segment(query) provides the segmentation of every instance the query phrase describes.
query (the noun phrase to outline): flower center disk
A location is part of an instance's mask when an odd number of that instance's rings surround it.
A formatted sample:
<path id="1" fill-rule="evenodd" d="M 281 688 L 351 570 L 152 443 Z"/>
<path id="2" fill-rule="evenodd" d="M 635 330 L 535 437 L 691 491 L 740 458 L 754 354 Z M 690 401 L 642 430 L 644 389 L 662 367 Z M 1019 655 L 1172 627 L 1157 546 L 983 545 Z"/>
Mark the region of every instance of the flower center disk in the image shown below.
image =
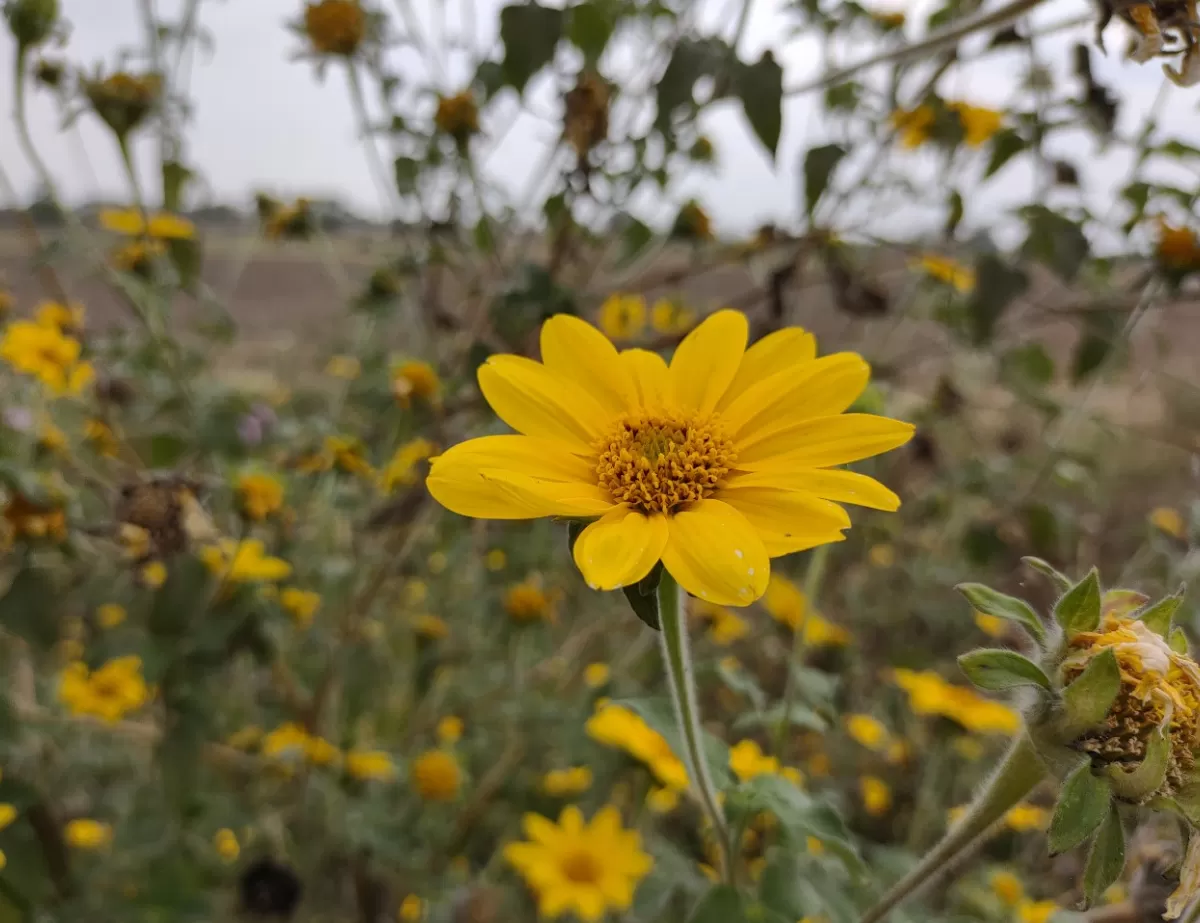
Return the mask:
<path id="1" fill-rule="evenodd" d="M 594 885 L 602 878 L 602 868 L 594 856 L 587 852 L 579 851 L 567 855 L 562 862 L 562 872 L 567 879 L 575 884 L 586 885 Z"/>
<path id="2" fill-rule="evenodd" d="M 701 500 L 713 494 L 736 459 L 732 442 L 726 438 L 715 418 L 656 413 L 627 416 L 617 423 L 609 437 L 601 443 L 597 472 L 599 485 L 608 491 L 614 502 L 628 504 L 646 513 L 668 513 L 681 505 Z"/>

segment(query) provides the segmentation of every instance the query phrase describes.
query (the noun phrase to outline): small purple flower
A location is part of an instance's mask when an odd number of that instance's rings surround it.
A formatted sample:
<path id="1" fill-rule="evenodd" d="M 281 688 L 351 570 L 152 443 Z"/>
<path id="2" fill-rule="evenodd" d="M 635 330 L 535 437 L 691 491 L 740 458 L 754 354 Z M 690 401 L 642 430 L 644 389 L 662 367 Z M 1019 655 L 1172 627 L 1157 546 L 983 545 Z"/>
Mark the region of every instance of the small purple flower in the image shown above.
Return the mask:
<path id="1" fill-rule="evenodd" d="M 21 407 L 10 407 L 4 409 L 2 417 L 4 424 L 9 428 L 17 432 L 26 433 L 32 430 L 34 423 L 34 414 L 29 408 Z"/>
<path id="2" fill-rule="evenodd" d="M 246 446 L 256 446 L 262 442 L 264 435 L 264 427 L 260 419 L 252 414 L 246 414 L 239 422 L 237 428 L 240 439 Z"/>
<path id="3" fill-rule="evenodd" d="M 274 410 L 271 406 L 261 402 L 257 402 L 251 408 L 251 414 L 258 419 L 266 431 L 273 429 L 277 423 L 277 416 Z"/>

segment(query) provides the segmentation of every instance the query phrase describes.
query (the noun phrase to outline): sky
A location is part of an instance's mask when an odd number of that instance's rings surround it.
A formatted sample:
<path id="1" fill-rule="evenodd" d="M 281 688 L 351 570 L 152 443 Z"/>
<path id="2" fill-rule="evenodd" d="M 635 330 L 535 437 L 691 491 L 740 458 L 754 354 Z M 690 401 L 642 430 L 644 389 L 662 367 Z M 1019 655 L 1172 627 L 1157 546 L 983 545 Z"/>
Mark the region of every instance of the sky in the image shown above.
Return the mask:
<path id="1" fill-rule="evenodd" d="M 300 0 L 204 0 L 199 16 L 210 39 L 190 70 L 188 85 L 193 105 L 186 158 L 202 172 L 206 200 L 248 205 L 254 190 L 337 197 L 364 214 L 380 218 L 388 213 L 359 140 L 344 74 L 333 69 L 319 82 L 309 61 L 294 60 L 301 43 L 284 25 L 304 7 Z M 694 195 L 712 212 L 718 231 L 739 234 L 766 222 L 795 227 L 799 212 L 798 164 L 804 150 L 830 138 L 812 95 L 787 99 L 779 154 L 774 164 L 749 132 L 737 105 L 722 102 L 703 122 L 718 151 L 718 168 L 682 177 L 663 200 L 642 200 L 637 209 L 647 219 L 663 220 L 681 200 Z M 114 143 L 89 113 L 64 132 L 61 114 L 50 96 L 38 89 L 32 101 L 30 130 L 67 200 L 122 199 L 127 195 Z M 522 111 L 510 93 L 484 115 L 484 175 L 510 198 L 518 201 L 544 168 L 542 154 L 554 133 L 549 121 Z M 86 69 L 116 64 L 122 53 L 144 46 L 136 0 L 60 0 L 71 31 L 62 56 Z M 819 48 L 811 37 L 790 34 L 780 0 L 755 0 L 738 53 L 747 61 L 770 49 L 785 68 L 785 85 L 797 85 L 819 71 Z M 1139 65 L 1122 60 L 1119 23 L 1110 27 L 1107 56 L 1096 61 L 1096 75 L 1124 99 L 1121 128 L 1131 132 L 1165 83 L 1157 64 Z M 496 48 L 498 0 L 412 0 L 425 41 L 438 49 L 462 29 L 465 11 L 471 8 L 475 48 Z M 1014 50 L 952 69 L 938 86 L 944 95 L 984 105 L 1009 102 L 1024 58 Z M 1102 212 L 1130 168 L 1122 155 L 1100 150 L 1093 139 L 1080 131 L 1057 141 L 1058 153 L 1082 164 L 1091 207 Z M 984 188 L 967 190 L 967 220 L 983 223 L 994 210 L 1030 197 L 1032 173 L 1016 164 Z M 439 54 L 436 68 L 409 49 L 396 51 L 397 72 L 409 79 L 429 78 L 443 90 L 456 90 L 471 72 L 461 55 Z M 1164 122 L 1188 138 L 1200 93 L 1171 87 L 1161 110 Z M 10 131 L 0 131 L 0 165 L 18 190 L 31 191 L 35 178 Z M 1091 35 L 1090 25 L 1045 40 L 1044 53 L 1058 74 L 1069 73 L 1071 42 Z M 937 221 L 937 210 L 917 196 L 895 212 L 889 210 L 886 223 L 898 228 Z M 1092 8 L 1088 0 L 1047 0 L 1032 19 L 1035 25 L 1061 22 Z M 731 23 L 738 0 L 703 0 L 696 18 L 702 30 Z M 918 37 L 930 2 L 878 0 L 877 9 L 908 11 L 907 35 Z M 550 86 L 531 85 L 531 111 L 554 112 Z M 605 65 L 620 74 L 640 64 L 616 47 Z M 940 164 L 917 153 L 913 168 L 933 181 Z M 0 73 L 12 73 L 14 47 L 0 39 Z M 12 81 L 0 80 L 0 112 L 12 112 Z M 161 17 L 177 18 L 183 0 L 156 0 Z M 153 150 L 143 143 L 137 153 L 145 177 L 151 176 Z M 836 48 L 838 64 L 850 63 L 864 51 Z"/>

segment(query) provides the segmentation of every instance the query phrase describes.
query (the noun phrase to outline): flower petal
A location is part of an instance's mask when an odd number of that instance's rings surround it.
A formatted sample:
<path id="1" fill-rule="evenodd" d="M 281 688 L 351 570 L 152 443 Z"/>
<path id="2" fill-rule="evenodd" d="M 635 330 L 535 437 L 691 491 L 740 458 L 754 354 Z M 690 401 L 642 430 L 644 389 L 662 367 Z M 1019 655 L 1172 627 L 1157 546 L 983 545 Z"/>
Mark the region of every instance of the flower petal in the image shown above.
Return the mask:
<path id="1" fill-rule="evenodd" d="M 484 469 L 477 473 L 486 482 L 491 484 L 514 504 L 537 510 L 536 516 L 590 517 L 603 515 L 613 509 L 614 505 L 607 491 L 592 483 L 564 482 L 497 469 Z"/>
<path id="2" fill-rule="evenodd" d="M 758 437 L 802 420 L 842 413 L 860 395 L 869 381 L 870 368 L 860 355 L 852 353 L 838 353 L 818 359 L 799 368 L 779 373 L 754 385 L 722 412 L 721 417 L 727 432 L 739 445 L 748 444 Z"/>
<path id="3" fill-rule="evenodd" d="M 838 503 L 848 503 L 879 510 L 894 511 L 900 507 L 900 498 L 888 488 L 874 479 L 860 473 L 835 469 L 789 469 L 778 471 L 757 471 L 733 475 L 727 480 L 730 488 L 758 487 L 805 491 L 818 497 Z"/>
<path id="4" fill-rule="evenodd" d="M 915 431 L 913 424 L 868 414 L 840 414 L 806 420 L 778 430 L 751 444 L 738 447 L 737 467 L 746 470 L 785 470 L 798 467 L 817 468 L 845 464 L 888 451 L 908 442 Z"/>
<path id="5" fill-rule="evenodd" d="M 682 409 L 704 414 L 711 413 L 735 376 L 744 354 L 748 335 L 748 323 L 743 313 L 726 309 L 714 313 L 693 330 L 677 347 L 670 366 L 670 378 L 673 398 Z"/>
<path id="6" fill-rule="evenodd" d="M 620 352 L 620 357 L 626 374 L 631 378 L 635 392 L 636 399 L 640 406 L 650 408 L 662 408 L 666 406 L 670 393 L 670 379 L 668 367 L 664 359 L 658 354 L 642 349 L 631 349 Z"/>
<path id="7" fill-rule="evenodd" d="M 542 358 L 546 367 L 563 378 L 582 384 L 590 394 L 612 414 L 617 415 L 631 408 L 634 403 L 634 393 L 621 365 L 616 348 L 600 331 L 582 319 L 570 315 L 560 314 L 552 317 L 543 324 L 540 336 Z"/>
<path id="8" fill-rule="evenodd" d="M 770 557 L 775 557 L 843 539 L 842 531 L 851 525 L 849 517 L 841 507 L 803 491 L 783 490 L 765 487 L 733 487 L 724 489 L 719 493 L 722 499 L 741 513 L 760 536 Z"/>
<path id="9" fill-rule="evenodd" d="M 645 577 L 660 558 L 668 537 L 667 519 L 661 515 L 646 516 L 639 512 L 622 507 L 612 510 L 603 517 L 587 526 L 579 536 L 574 547 L 574 559 L 585 579 L 594 589 L 609 590 L 633 584 Z"/>
<path id="10" fill-rule="evenodd" d="M 701 599 L 719 605 L 746 606 L 758 599 L 766 589 L 770 573 L 768 554 L 760 537 L 744 516 L 730 505 L 715 499 L 705 499 L 669 517 L 670 534 L 662 556 L 664 567 L 684 589 Z"/>
<path id="11" fill-rule="evenodd" d="M 800 327 L 788 327 L 771 333 L 763 337 L 749 347 L 743 357 L 736 375 L 717 405 L 718 410 L 727 407 L 749 388 L 781 372 L 797 373 L 802 365 L 815 359 L 817 352 L 816 340 L 812 334 Z"/>
<path id="12" fill-rule="evenodd" d="M 592 442 L 602 434 L 612 416 L 597 401 L 574 382 L 527 358 L 509 355 L 491 356 L 479 369 L 477 375 L 481 390 L 488 403 L 503 421 L 525 435 L 558 441 L 569 445 L 571 451 L 585 453 L 590 451 Z"/>
<path id="13" fill-rule="evenodd" d="M 561 442 L 513 434 L 503 434 L 476 438 L 465 441 L 430 459 L 431 464 L 473 464 L 479 468 L 495 468 L 508 469 L 553 480 L 595 482 L 595 462 L 568 451 Z"/>

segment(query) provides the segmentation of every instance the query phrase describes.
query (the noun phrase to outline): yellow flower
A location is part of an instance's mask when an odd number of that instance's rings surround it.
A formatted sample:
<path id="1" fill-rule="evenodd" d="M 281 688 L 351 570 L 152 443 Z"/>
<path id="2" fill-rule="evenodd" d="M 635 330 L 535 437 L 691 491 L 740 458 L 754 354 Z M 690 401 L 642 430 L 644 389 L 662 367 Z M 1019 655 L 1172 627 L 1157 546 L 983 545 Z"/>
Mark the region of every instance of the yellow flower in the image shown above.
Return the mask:
<path id="1" fill-rule="evenodd" d="M 598 320 L 600 328 L 608 338 L 615 341 L 637 338 L 645 329 L 647 312 L 645 300 L 639 295 L 612 294 L 604 301 L 600 308 Z"/>
<path id="2" fill-rule="evenodd" d="M 896 110 L 890 117 L 891 124 L 899 135 L 901 146 L 906 149 L 915 149 L 929 140 L 936 120 L 934 109 L 929 104 L 923 104 L 912 110 Z"/>
<path id="3" fill-rule="evenodd" d="M 443 619 L 431 614 L 421 614 L 413 617 L 412 624 L 414 631 L 418 636 L 427 640 L 440 640 L 448 637 L 450 632 L 449 627 Z"/>
<path id="4" fill-rule="evenodd" d="M 772 573 L 762 601 L 769 614 L 777 621 L 795 631 L 803 623 L 804 641 L 810 647 L 843 646 L 850 642 L 850 634 L 844 629 L 827 621 L 815 611 L 809 611 L 808 601 L 801 589 L 781 574 Z"/>
<path id="5" fill-rule="evenodd" d="M 952 286 L 961 293 L 969 293 L 974 289 L 976 281 L 974 270 L 951 259 L 934 254 L 925 254 L 919 259 L 918 264 L 928 275 L 940 281 Z"/>
<path id="6" fill-rule="evenodd" d="M 151 214 L 147 223 L 139 209 L 103 209 L 98 218 L 103 229 L 129 237 L 148 237 L 158 239 L 192 239 L 195 235 L 195 226 L 191 221 L 183 217 L 168 213 L 159 213 Z"/>
<path id="7" fill-rule="evenodd" d="M 1181 541 L 1186 539 L 1187 535 L 1185 523 L 1183 517 L 1176 509 L 1168 507 L 1157 507 L 1150 513 L 1149 520 L 1152 526 L 1166 534 Z"/>
<path id="8" fill-rule="evenodd" d="M 236 835 L 230 828 L 221 828 L 214 834 L 213 841 L 214 849 L 224 862 L 229 863 L 236 861 L 240 854 L 240 846 Z"/>
<path id="9" fill-rule="evenodd" d="M 391 384 L 392 392 L 399 404 L 404 407 L 409 407 L 414 398 L 431 405 L 439 405 L 441 396 L 441 380 L 431 364 L 420 361 L 410 360 L 394 364 L 391 370 Z"/>
<path id="10" fill-rule="evenodd" d="M 882 750 L 889 744 L 889 734 L 885 726 L 874 717 L 864 714 L 851 714 L 845 720 L 847 732 L 857 742 L 871 750 Z"/>
<path id="11" fill-rule="evenodd" d="M 47 419 L 40 424 L 38 436 L 38 446 L 48 452 L 57 453 L 64 452 L 69 444 L 64 432 Z"/>
<path id="12" fill-rule="evenodd" d="M 448 564 L 448 557 L 443 551 L 435 551 L 429 555 L 426 564 L 431 574 L 438 574 L 444 571 Z"/>
<path id="13" fill-rule="evenodd" d="M 425 911 L 425 902 L 419 897 L 410 893 L 402 900 L 398 913 L 399 919 L 405 923 L 418 923 L 423 919 Z"/>
<path id="14" fill-rule="evenodd" d="M 679 302 L 668 299 L 660 299 L 653 304 L 650 311 L 651 327 L 655 332 L 666 335 L 680 334 L 689 330 L 696 323 L 696 316 L 694 312 Z"/>
<path id="15" fill-rule="evenodd" d="M 464 721 L 458 716 L 446 716 L 439 720 L 436 730 L 437 739 L 444 744 L 453 744 L 461 739 L 464 728 Z"/>
<path id="16" fill-rule="evenodd" d="M 1017 908 L 1017 916 L 1020 923 L 1049 923 L 1050 919 L 1061 909 L 1054 901 L 1044 900 L 1042 901 L 1023 901 Z"/>
<path id="17" fill-rule="evenodd" d="M 109 629 L 116 627 L 125 621 L 127 617 L 127 613 L 124 607 L 116 603 L 108 603 L 97 607 L 96 614 L 97 621 L 102 628 Z"/>
<path id="18" fill-rule="evenodd" d="M 430 750 L 421 754 L 414 760 L 411 770 L 411 780 L 418 794 L 424 799 L 430 801 L 450 801 L 457 797 L 461 783 L 461 769 L 453 754 L 444 750 Z"/>
<path id="19" fill-rule="evenodd" d="M 1024 888 L 1020 879 L 1012 871 L 1002 870 L 996 870 L 989 877 L 989 885 L 998 898 L 1007 906 L 1016 907 L 1024 898 Z"/>
<path id="20" fill-rule="evenodd" d="M 82 81 L 84 92 L 93 110 L 122 142 L 133 131 L 138 128 L 157 106 L 160 100 L 163 86 L 161 77 L 155 73 L 134 74 L 118 70 L 108 76 Z"/>
<path id="21" fill-rule="evenodd" d="M 689 784 L 687 770 L 682 762 L 674 753 L 664 737 L 646 724 L 640 716 L 625 707 L 611 703 L 597 704 L 596 710 L 585 726 L 587 734 L 593 739 L 606 746 L 621 749 L 646 765 L 663 786 L 680 791 L 686 790 Z"/>
<path id="22" fill-rule="evenodd" d="M 890 787 L 882 780 L 874 776 L 863 776 L 859 781 L 860 795 L 864 809 L 870 816 L 881 816 L 890 810 L 892 803 L 892 795 Z"/>
<path id="23" fill-rule="evenodd" d="M 807 852 L 812 855 L 824 855 L 825 849 L 823 842 L 817 837 L 810 835 L 806 837 L 806 844 Z"/>
<path id="24" fill-rule="evenodd" d="M 41 326 L 53 328 L 65 335 L 72 336 L 82 331 L 85 325 L 86 311 L 82 304 L 72 303 L 68 306 L 54 301 L 47 301 L 39 304 L 35 317 L 36 323 Z"/>
<path id="25" fill-rule="evenodd" d="M 125 656 L 108 661 L 95 671 L 90 671 L 84 662 L 76 661 L 68 664 L 59 676 L 58 698 L 71 714 L 93 716 L 109 723 L 115 723 L 129 713 L 140 709 L 149 700 L 149 690 L 142 674 L 142 660 L 136 656 Z"/>
<path id="26" fill-rule="evenodd" d="M 322 602 L 321 596 L 317 592 L 302 590 L 295 587 L 286 587 L 280 591 L 279 598 L 280 604 L 295 620 L 300 627 L 308 627 L 311 623 Z"/>
<path id="27" fill-rule="evenodd" d="M 912 756 L 911 746 L 908 741 L 900 739 L 893 739 L 888 744 L 885 751 L 885 760 L 891 765 L 907 765 Z"/>
<path id="28" fill-rule="evenodd" d="M 519 623 L 528 623 L 538 621 L 555 622 L 554 606 L 557 594 L 544 590 L 538 578 L 532 578 L 523 582 L 513 585 L 505 592 L 504 607 L 510 618 Z"/>
<path id="29" fill-rule="evenodd" d="M 226 743 L 231 748 L 248 751 L 256 747 L 263 738 L 263 730 L 258 725 L 248 725 L 237 730 L 227 738 Z"/>
<path id="30" fill-rule="evenodd" d="M 18 372 L 38 379 L 55 396 L 78 395 L 94 376 L 91 364 L 80 360 L 81 344 L 55 327 L 27 321 L 14 321 L 8 325 L 0 342 L 0 358 Z"/>
<path id="31" fill-rule="evenodd" d="M 590 768 L 583 766 L 578 766 L 566 769 L 554 770 L 546 773 L 541 780 L 541 790 L 550 797 L 565 798 L 577 796 L 588 790 L 592 786 L 593 778 Z"/>
<path id="32" fill-rule="evenodd" d="M 625 911 L 631 906 L 636 886 L 652 869 L 653 859 L 641 849 L 641 840 L 637 831 L 623 829 L 618 808 L 608 806 L 600 809 L 587 824 L 578 808 L 571 806 L 563 810 L 557 823 L 536 814 L 525 814 L 524 826 L 528 841 L 509 844 L 503 850 L 504 857 L 521 875 L 537 897 L 539 915 L 553 919 L 569 912 L 589 923 L 600 920 L 610 911 Z"/>
<path id="33" fill-rule="evenodd" d="M 343 355 L 336 355 L 330 358 L 325 368 L 325 375 L 349 381 L 357 379 L 361 373 L 361 363 L 356 357 Z"/>
<path id="34" fill-rule="evenodd" d="M 362 475 L 370 475 L 372 471 L 371 463 L 365 458 L 365 448 L 360 440 L 353 437 L 329 436 L 324 439 L 323 454 L 330 463 L 328 467 L 336 466 L 339 470 L 349 474 Z"/>
<path id="35" fill-rule="evenodd" d="M 488 570 L 494 572 L 498 572 L 504 569 L 507 564 L 507 555 L 503 549 L 495 548 L 488 551 L 485 557 L 485 564 Z"/>
<path id="36" fill-rule="evenodd" d="M 481 437 L 455 446 L 434 460 L 427 484 L 434 498 L 454 512 L 479 518 L 600 517 L 581 532 L 574 546 L 574 559 L 590 586 L 606 590 L 637 583 L 659 562 L 689 593 L 717 605 L 749 605 L 765 592 L 770 574 L 770 558 L 841 540 L 851 520 L 836 500 L 894 511 L 900 498 L 868 476 L 832 468 L 905 444 L 913 435 L 912 425 L 866 414 L 842 414 L 866 386 L 870 370 L 860 356 L 846 352 L 816 359 L 812 335 L 793 327 L 772 333 L 746 351 L 749 324 L 742 313 L 726 310 L 710 316 L 681 342 L 670 365 L 651 352 L 634 350 L 620 354 L 595 328 L 567 314 L 553 317 L 541 329 L 544 364 L 514 356 L 492 356 L 478 371 L 480 389 L 501 417 L 524 434 Z"/>
<path id="37" fill-rule="evenodd" d="M 284 488 L 282 482 L 275 476 L 263 473 L 245 473 L 238 478 L 237 487 L 241 509 L 245 516 L 250 519 L 260 521 L 265 519 L 282 508 L 284 497 Z"/>
<path id="38" fill-rule="evenodd" d="M 748 781 L 760 775 L 771 775 L 778 774 L 780 770 L 780 764 L 777 758 L 765 755 L 758 743 L 752 740 L 743 740 L 730 748 L 729 761 L 730 768 L 741 782 Z"/>
<path id="39" fill-rule="evenodd" d="M 301 758 L 306 755 L 310 738 L 308 732 L 298 724 L 291 722 L 286 722 L 273 730 L 262 738 L 261 751 L 264 756 L 272 758 Z"/>
<path id="40" fill-rule="evenodd" d="M 12 824 L 18 815 L 17 809 L 12 804 L 6 803 L 0 803 L 0 831 Z"/>
<path id="41" fill-rule="evenodd" d="M 111 844 L 113 836 L 111 825 L 87 818 L 79 818 L 69 821 L 66 825 L 64 831 L 64 841 L 71 847 L 83 850 L 96 850 L 104 848 Z"/>
<path id="42" fill-rule="evenodd" d="M 955 721 L 966 729 L 980 733 L 1012 735 L 1021 727 L 1020 713 L 1002 703 L 987 699 L 966 688 L 947 683 L 942 677 L 930 671 L 915 671 L 899 668 L 891 671 L 892 680 L 908 694 L 910 707 L 918 715 L 939 715 Z"/>
<path id="43" fill-rule="evenodd" d="M 389 493 L 401 486 L 408 486 L 416 483 L 418 479 L 417 465 L 435 454 L 437 448 L 429 439 L 418 438 L 401 445 L 381 471 L 380 484 L 382 491 Z"/>
<path id="44" fill-rule="evenodd" d="M 1004 822 L 1011 829 L 1017 832 L 1026 832 L 1044 829 L 1048 826 L 1050 816 L 1046 809 L 1031 804 L 1018 804 L 1009 810 L 1004 816 Z"/>
<path id="45" fill-rule="evenodd" d="M 389 781 L 394 778 L 396 771 L 395 766 L 390 756 L 386 752 L 357 750 L 351 749 L 345 754 L 344 765 L 348 774 L 355 778 L 362 780 Z"/>
<path id="46" fill-rule="evenodd" d="M 450 96 L 439 96 L 434 121 L 439 130 L 461 142 L 479 131 L 479 113 L 478 106 L 471 91 L 465 90 Z"/>
<path id="47" fill-rule="evenodd" d="M 677 789 L 655 786 L 648 791 L 645 801 L 648 808 L 655 814 L 668 814 L 678 806 L 680 795 Z"/>
<path id="48" fill-rule="evenodd" d="M 151 561 L 144 565 L 139 572 L 139 577 L 141 584 L 150 589 L 158 589 L 165 583 L 167 576 L 167 567 L 160 561 Z"/>
<path id="49" fill-rule="evenodd" d="M 1200 241 L 1192 228 L 1171 226 L 1161 215 L 1157 220 L 1158 228 L 1158 236 L 1155 248 L 1155 254 L 1158 262 L 1165 269 L 1177 272 L 1187 272 L 1200 268 Z"/>
<path id="50" fill-rule="evenodd" d="M 330 765 L 338 759 L 339 753 L 337 748 L 327 740 L 318 736 L 309 736 L 306 745 L 306 755 L 309 761 L 316 765 Z"/>
<path id="51" fill-rule="evenodd" d="M 997 616 L 991 615 L 976 611 L 974 614 L 974 621 L 978 628 L 991 638 L 1003 638 L 1008 632 L 1008 627 L 1009 623 L 1004 619 Z"/>
<path id="52" fill-rule="evenodd" d="M 200 550 L 199 556 L 212 573 L 220 579 L 235 582 L 279 581 L 291 574 L 291 566 L 281 559 L 266 555 L 263 543 L 257 539 L 248 539 L 238 542 L 231 539 L 223 539 L 216 545 L 209 545 Z"/>
<path id="53" fill-rule="evenodd" d="M 888 543 L 882 543 L 871 546 L 868 552 L 868 559 L 872 566 L 883 569 L 891 567 L 895 562 L 895 550 L 894 546 Z"/>
<path id="54" fill-rule="evenodd" d="M 349 57 L 355 54 L 367 34 L 367 16 L 357 0 L 322 0 L 305 5 L 304 28 L 314 50 L 319 54 Z"/>
<path id="55" fill-rule="evenodd" d="M 98 454 L 104 457 L 116 457 L 119 449 L 118 442 L 111 428 L 104 421 L 96 419 L 85 420 L 83 431 L 85 439 L 93 446 Z"/>
<path id="56" fill-rule="evenodd" d="M 980 147 L 1001 129 L 1003 121 L 1003 113 L 999 111 L 975 106 L 962 102 L 947 102 L 947 108 L 957 114 L 964 132 L 964 142 L 971 147 Z"/>
<path id="57" fill-rule="evenodd" d="M 587 665 L 584 671 L 584 679 L 586 686 L 590 689 L 596 689 L 602 687 L 609 681 L 611 674 L 611 669 L 606 663 L 596 662 Z"/>

